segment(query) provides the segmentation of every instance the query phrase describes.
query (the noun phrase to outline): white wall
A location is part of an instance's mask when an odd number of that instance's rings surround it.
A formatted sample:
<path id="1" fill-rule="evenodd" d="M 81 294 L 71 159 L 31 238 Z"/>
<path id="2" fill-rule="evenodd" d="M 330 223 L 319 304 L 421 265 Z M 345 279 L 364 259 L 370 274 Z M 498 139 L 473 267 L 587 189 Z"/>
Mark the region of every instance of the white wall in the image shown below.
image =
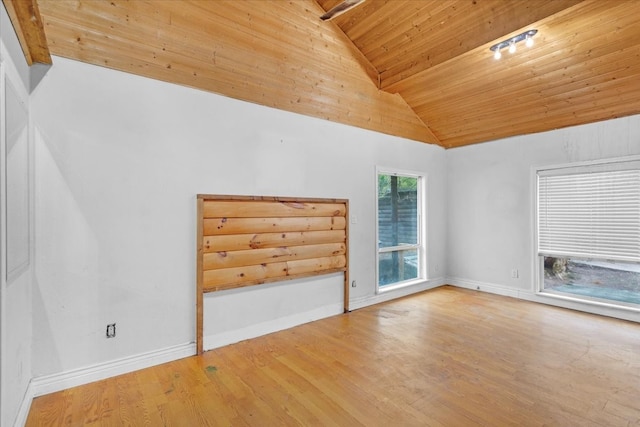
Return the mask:
<path id="1" fill-rule="evenodd" d="M 67 372 L 194 342 L 196 193 L 341 198 L 350 199 L 350 213 L 358 218 L 350 227 L 350 274 L 358 285 L 350 290 L 354 306 L 363 306 L 394 295 L 375 296 L 375 165 L 421 171 L 429 176 L 429 259 L 433 280 L 414 290 L 443 283 L 432 267 L 445 271 L 446 195 L 445 151 L 441 148 L 229 99 L 224 97 L 55 57 L 53 66 L 32 95 L 32 112 L 35 129 L 36 211 L 36 265 L 34 293 L 34 334 L 33 371 L 35 378 Z M 342 279 L 340 274 L 211 294 L 205 300 L 205 345 L 219 345 L 342 311 Z M 105 339 L 105 326 L 117 322 L 117 338 Z"/>
<path id="2" fill-rule="evenodd" d="M 640 115 L 537 134 L 511 138 L 447 151 L 448 213 L 448 282 L 466 287 L 504 294 L 622 317 L 640 320 L 637 314 L 595 308 L 587 305 L 562 303 L 556 300 L 534 296 L 534 245 L 533 241 L 534 201 L 532 171 L 534 167 L 625 156 L 640 154 Z M 519 278 L 511 278 L 513 268 L 519 271 Z"/>
<path id="3" fill-rule="evenodd" d="M 350 224 L 350 276 L 359 285 L 351 290 L 351 307 L 356 308 L 405 294 L 408 290 L 375 295 L 375 165 L 427 173 L 428 249 L 429 281 L 411 291 L 443 284 L 445 273 L 453 284 L 533 299 L 533 266 L 531 168 L 535 166 L 640 154 L 640 116 L 515 138 L 450 150 L 229 99 L 216 95 L 138 77 L 61 58 L 54 58 L 54 65 L 31 96 L 35 166 L 35 276 L 33 286 L 33 377 L 49 379 L 53 389 L 68 385 L 55 376 L 73 372 L 106 371 L 111 363 L 149 356 L 176 347 L 193 351 L 195 290 L 195 195 L 199 193 L 347 198 L 358 223 Z M 343 279 L 338 274 L 210 294 L 205 301 L 205 346 L 216 346 L 341 312 Z M 117 338 L 104 338 L 106 324 L 117 322 Z M 519 270 L 519 278 L 510 278 L 512 268 Z"/>
<path id="4" fill-rule="evenodd" d="M 4 6 L 0 7 L 0 226 L 0 426 L 12 426 L 27 410 L 31 399 L 25 398 L 31 376 L 32 326 L 31 293 L 33 265 L 32 260 L 32 241 L 30 233 L 32 226 L 32 172 L 31 143 L 28 132 L 28 105 L 29 71 Z"/>

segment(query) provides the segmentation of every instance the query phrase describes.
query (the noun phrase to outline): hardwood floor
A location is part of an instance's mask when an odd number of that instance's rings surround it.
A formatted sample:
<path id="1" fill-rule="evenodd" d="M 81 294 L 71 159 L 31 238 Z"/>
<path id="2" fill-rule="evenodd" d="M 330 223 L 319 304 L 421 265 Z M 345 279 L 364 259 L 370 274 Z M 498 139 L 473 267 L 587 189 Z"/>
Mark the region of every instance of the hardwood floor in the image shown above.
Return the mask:
<path id="1" fill-rule="evenodd" d="M 124 426 L 246 426 L 312 425 L 367 426 L 543 426 L 640 426 L 640 324 L 571 311 L 473 291 L 445 287 L 315 322 L 148 369 L 34 399 L 26 426 Z"/>

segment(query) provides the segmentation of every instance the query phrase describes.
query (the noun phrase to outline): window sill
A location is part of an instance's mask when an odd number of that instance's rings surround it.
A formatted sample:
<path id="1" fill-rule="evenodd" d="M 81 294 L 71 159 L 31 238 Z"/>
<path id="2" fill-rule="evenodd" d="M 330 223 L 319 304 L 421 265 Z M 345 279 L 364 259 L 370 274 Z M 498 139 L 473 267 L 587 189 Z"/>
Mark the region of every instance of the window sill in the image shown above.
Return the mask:
<path id="1" fill-rule="evenodd" d="M 419 278 L 413 280 L 405 281 L 390 285 L 378 286 L 377 294 L 380 294 L 395 290 L 404 288 L 421 284 L 425 283 L 427 280 L 423 278 Z"/>
<path id="2" fill-rule="evenodd" d="M 636 313 L 640 313 L 640 306 L 634 305 L 627 305 L 623 303 L 616 303 L 600 301 L 592 299 L 576 297 L 563 293 L 558 293 L 546 290 L 536 291 L 537 296 L 549 298 L 582 304 L 606 308 L 610 309 L 621 310 Z"/>

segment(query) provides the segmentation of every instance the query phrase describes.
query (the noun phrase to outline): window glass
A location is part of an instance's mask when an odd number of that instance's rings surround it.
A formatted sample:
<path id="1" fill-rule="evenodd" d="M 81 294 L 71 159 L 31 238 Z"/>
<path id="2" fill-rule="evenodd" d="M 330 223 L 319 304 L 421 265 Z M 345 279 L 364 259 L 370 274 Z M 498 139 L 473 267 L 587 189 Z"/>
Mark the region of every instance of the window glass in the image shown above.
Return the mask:
<path id="1" fill-rule="evenodd" d="M 384 247 L 414 245 L 418 243 L 417 203 L 418 197 L 418 178 L 412 177 L 402 177 L 387 175 L 379 175 L 378 210 L 379 246 Z"/>
<path id="2" fill-rule="evenodd" d="M 615 302 L 627 304 L 640 304 L 640 263 L 575 258 L 571 257 L 564 258 L 558 257 L 544 257 L 544 280 L 543 289 L 548 292 L 567 294 L 592 300 L 607 302 Z"/>
<path id="3" fill-rule="evenodd" d="M 537 250 L 541 274 L 540 290 L 545 293 L 563 295 L 590 301 L 612 303 L 620 305 L 640 305 L 640 160 L 631 159 L 537 171 Z"/>
<path id="4" fill-rule="evenodd" d="M 378 195 L 377 200 L 378 248 L 378 284 L 380 289 L 386 286 L 404 283 L 408 284 L 422 277 L 423 266 L 422 227 L 420 222 L 422 217 L 421 206 L 422 177 L 406 174 L 379 172 L 377 178 Z"/>

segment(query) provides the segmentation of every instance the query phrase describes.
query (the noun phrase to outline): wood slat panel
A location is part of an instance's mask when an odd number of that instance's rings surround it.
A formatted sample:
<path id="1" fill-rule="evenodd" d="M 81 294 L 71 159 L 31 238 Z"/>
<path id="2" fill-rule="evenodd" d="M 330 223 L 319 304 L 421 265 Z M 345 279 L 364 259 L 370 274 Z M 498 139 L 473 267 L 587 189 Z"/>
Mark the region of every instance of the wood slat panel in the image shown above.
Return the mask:
<path id="1" fill-rule="evenodd" d="M 203 354 L 203 295 L 204 291 L 203 282 L 203 249 L 202 245 L 203 227 L 203 210 L 204 202 L 203 198 L 198 197 L 196 201 L 197 205 L 196 232 L 196 317 L 195 321 L 196 325 L 196 348 L 197 354 Z"/>
<path id="2" fill-rule="evenodd" d="M 243 284 L 245 286 L 263 283 L 268 279 L 272 280 L 287 276 L 287 262 L 279 262 L 275 263 L 253 265 L 231 268 L 203 271 L 203 283 L 205 292 L 216 291 L 235 288 Z"/>
<path id="3" fill-rule="evenodd" d="M 204 292 L 224 290 L 276 281 L 284 277 L 295 278 L 342 271 L 346 265 L 346 258 L 343 254 L 337 256 L 281 262 L 267 264 L 253 265 L 204 271 L 203 276 Z"/>
<path id="4" fill-rule="evenodd" d="M 203 252 L 207 253 L 225 251 L 231 251 L 255 249 L 321 244 L 328 243 L 341 243 L 346 241 L 346 234 L 345 230 L 319 230 L 321 231 L 297 232 L 271 233 L 244 234 L 213 236 L 205 236 L 203 239 Z"/>
<path id="5" fill-rule="evenodd" d="M 343 272 L 343 290 L 345 311 L 349 311 L 348 242 L 348 201 L 340 199 L 284 198 L 280 197 L 207 195 L 201 194 L 198 198 L 197 221 L 197 297 L 196 346 L 200 354 L 203 350 L 202 293 L 217 291 L 337 272 Z"/>
<path id="6" fill-rule="evenodd" d="M 277 218 L 210 218 L 204 219 L 204 226 L 203 228 L 205 236 L 218 235 L 272 232 L 297 231 L 338 230 L 342 230 L 346 228 L 346 220 L 344 216 L 334 216 L 330 217 L 299 217 Z"/>
<path id="7" fill-rule="evenodd" d="M 345 207 L 344 203 L 322 203 L 286 201 L 245 201 L 241 200 L 237 201 L 222 201 L 205 201 L 203 214 L 205 218 L 235 217 L 236 218 L 262 218 L 285 217 L 320 217 L 345 216 Z"/>
<path id="8" fill-rule="evenodd" d="M 288 272 L 290 275 L 315 274 L 322 271 L 340 271 L 344 269 L 346 265 L 346 256 L 342 255 L 327 257 L 310 259 L 296 260 L 287 262 L 288 266 Z"/>
<path id="9" fill-rule="evenodd" d="M 322 258 L 330 256 L 343 255 L 346 253 L 346 243 L 330 243 L 326 244 L 286 247 L 219 252 L 207 253 L 203 254 L 203 271 L 214 269 L 237 267 L 248 265 L 265 264 L 269 263 L 299 259 Z"/>

